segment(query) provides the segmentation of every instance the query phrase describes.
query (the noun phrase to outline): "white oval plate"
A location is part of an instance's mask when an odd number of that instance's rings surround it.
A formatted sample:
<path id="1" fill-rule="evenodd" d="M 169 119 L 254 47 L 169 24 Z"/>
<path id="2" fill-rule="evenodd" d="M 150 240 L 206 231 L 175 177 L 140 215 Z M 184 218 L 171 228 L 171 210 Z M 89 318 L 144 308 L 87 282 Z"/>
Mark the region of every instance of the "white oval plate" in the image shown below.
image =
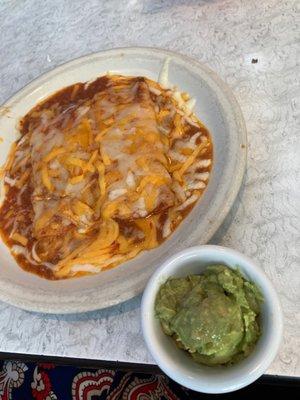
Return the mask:
<path id="1" fill-rule="evenodd" d="M 158 248 L 141 254 L 133 260 L 125 263 L 114 269 L 103 272 L 97 275 L 59 281 L 49 281 L 22 270 L 17 264 L 6 246 L 0 240 L 0 300 L 28 310 L 49 313 L 68 313 L 81 312 L 103 308 L 117 304 L 138 295 L 155 269 L 174 253 L 194 244 L 204 244 L 209 240 L 221 224 L 233 203 L 241 185 L 246 163 L 246 130 L 240 109 L 229 88 L 208 68 L 185 56 L 160 49 L 144 48 L 120 48 L 93 54 L 66 63 L 34 80 L 5 103 L 0 114 L 0 135 L 4 140 L 0 145 L 0 166 L 5 162 L 10 145 L 17 137 L 17 123 L 34 105 L 59 89 L 74 83 L 92 80 L 110 71 L 126 75 L 142 75 L 156 80 L 166 57 L 171 57 L 169 69 L 169 81 L 196 98 L 195 112 L 210 130 L 214 147 L 214 160 L 212 174 L 204 195 L 188 216 L 170 238 Z"/>

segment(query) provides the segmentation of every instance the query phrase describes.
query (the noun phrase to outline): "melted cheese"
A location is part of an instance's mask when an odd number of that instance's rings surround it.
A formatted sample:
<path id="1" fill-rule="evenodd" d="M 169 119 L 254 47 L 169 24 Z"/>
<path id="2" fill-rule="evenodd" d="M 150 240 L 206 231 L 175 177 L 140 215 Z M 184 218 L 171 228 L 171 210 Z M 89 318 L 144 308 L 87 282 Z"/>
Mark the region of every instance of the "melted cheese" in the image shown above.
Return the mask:
<path id="1" fill-rule="evenodd" d="M 58 279 L 105 270 L 136 256 L 141 251 L 154 248 L 171 234 L 182 218 L 181 212 L 197 200 L 207 185 L 211 163 L 211 143 L 208 136 L 201 133 L 202 125 L 191 112 L 193 102 L 188 95 L 168 88 L 168 59 L 160 76 L 161 85 L 145 78 L 135 78 L 112 75 L 106 77 L 106 86 L 90 98 L 77 100 L 77 96 L 84 90 L 79 84 L 74 85 L 70 93 L 70 105 L 58 98 L 47 106 L 30 111 L 28 129 L 19 142 L 13 145 L 5 167 L 5 181 L 8 197 L 11 190 L 17 190 L 17 209 L 8 208 L 2 216 L 0 208 L 0 220 L 10 239 L 23 246 L 22 255 L 32 265 L 50 268 L 54 278 Z M 93 83 L 84 85 L 87 90 Z"/>

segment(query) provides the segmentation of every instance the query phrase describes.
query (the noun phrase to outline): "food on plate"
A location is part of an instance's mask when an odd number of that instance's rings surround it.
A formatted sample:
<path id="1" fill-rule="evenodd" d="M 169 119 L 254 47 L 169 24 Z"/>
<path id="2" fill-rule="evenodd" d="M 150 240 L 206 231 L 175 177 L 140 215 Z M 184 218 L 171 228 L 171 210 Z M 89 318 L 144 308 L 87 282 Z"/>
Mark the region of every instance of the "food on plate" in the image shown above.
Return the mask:
<path id="1" fill-rule="evenodd" d="M 187 351 L 197 363 L 204 364 L 210 366 L 236 363 L 250 354 L 258 340 L 261 334 L 259 318 L 263 298 L 257 286 L 244 278 L 238 270 L 234 270 L 224 265 L 215 265 L 207 267 L 203 274 L 169 279 L 161 286 L 156 299 L 155 306 L 156 317 L 160 320 L 163 331 L 174 339 L 179 347 Z"/>
<path id="2" fill-rule="evenodd" d="M 77 83 L 59 91 L 37 105 L 24 116 L 20 123 L 20 138 L 13 144 L 3 171 L 4 197 L 0 210 L 0 233 L 20 266 L 24 269 L 49 279 L 59 279 L 97 273 L 120 264 L 134 257 L 142 251 L 154 248 L 168 238 L 202 195 L 209 181 L 212 163 L 212 142 L 208 131 L 192 112 L 193 101 L 188 95 L 144 77 L 133 77 L 108 74 L 88 83 Z"/>

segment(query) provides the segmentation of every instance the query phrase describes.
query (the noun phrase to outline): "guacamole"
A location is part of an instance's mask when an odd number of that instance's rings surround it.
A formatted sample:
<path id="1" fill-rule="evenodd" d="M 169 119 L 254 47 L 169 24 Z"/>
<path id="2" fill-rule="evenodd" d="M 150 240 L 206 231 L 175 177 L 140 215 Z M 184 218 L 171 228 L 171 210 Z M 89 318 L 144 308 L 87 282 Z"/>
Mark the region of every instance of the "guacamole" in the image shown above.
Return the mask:
<path id="1" fill-rule="evenodd" d="M 168 280 L 160 287 L 155 304 L 155 313 L 161 323 L 163 331 L 174 338 L 178 346 L 188 351 L 196 362 L 210 366 L 234 363 L 246 357 L 253 349 L 260 335 L 260 328 L 258 318 L 263 298 L 258 288 L 242 276 L 238 270 L 231 269 L 223 265 L 208 266 L 204 273 L 200 275 L 191 275 L 184 278 L 172 278 Z"/>

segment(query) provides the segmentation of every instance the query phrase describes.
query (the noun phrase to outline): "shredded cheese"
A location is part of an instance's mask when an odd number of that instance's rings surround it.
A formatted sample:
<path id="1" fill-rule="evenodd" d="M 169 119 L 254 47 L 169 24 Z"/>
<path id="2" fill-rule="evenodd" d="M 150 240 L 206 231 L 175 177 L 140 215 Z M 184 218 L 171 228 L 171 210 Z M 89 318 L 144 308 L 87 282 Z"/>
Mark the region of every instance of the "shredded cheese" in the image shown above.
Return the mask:
<path id="1" fill-rule="evenodd" d="M 103 162 L 105 166 L 107 166 L 111 165 L 111 161 L 109 157 L 101 145 L 100 148 L 100 152 L 102 159 Z"/>
<path id="2" fill-rule="evenodd" d="M 66 152 L 66 150 L 62 147 L 55 147 L 44 157 L 43 161 L 46 163 L 50 162 L 52 160 L 57 157 L 57 156 L 62 154 Z"/>
<path id="3" fill-rule="evenodd" d="M 69 179 L 69 183 L 73 185 L 74 185 L 80 182 L 84 179 L 84 175 L 82 174 L 80 175 L 78 175 L 73 177 Z"/>
<path id="4" fill-rule="evenodd" d="M 53 191 L 53 184 L 52 184 L 48 174 L 48 169 L 46 165 L 44 164 L 42 167 L 42 181 L 45 187 L 51 192 Z"/>
<path id="5" fill-rule="evenodd" d="M 168 238 L 184 217 L 186 208 L 194 204 L 207 186 L 210 173 L 211 157 L 209 136 L 201 123 L 192 112 L 195 102 L 187 93 L 182 93 L 168 82 L 169 57 L 164 63 L 160 76 L 161 85 L 146 78 L 126 77 L 111 75 L 105 77 L 105 85 L 93 95 L 92 83 L 76 84 L 69 91 L 70 104 L 61 103 L 58 92 L 56 101 L 46 102 L 29 112 L 26 118 L 34 118 L 34 124 L 26 124 L 27 131 L 12 147 L 3 172 L 6 193 L 16 195 L 15 210 L 10 203 L 5 205 L 5 212 L 0 208 L 0 231 L 16 243 L 12 246 L 26 258 L 28 264 L 42 266 L 34 270 L 42 271 L 47 267 L 55 279 L 92 274 L 111 268 L 134 257 L 143 250 L 152 249 Z M 24 204 L 24 198 L 31 201 L 30 208 Z"/>
<path id="6" fill-rule="evenodd" d="M 26 246 L 28 242 L 28 239 L 24 236 L 16 232 L 14 232 L 11 236 L 10 235 L 11 239 L 23 245 L 24 246 Z"/>
<path id="7" fill-rule="evenodd" d="M 142 180 L 136 190 L 138 191 L 136 192 L 141 192 L 146 186 L 146 185 L 150 183 L 156 186 L 159 186 L 165 184 L 168 180 L 167 178 L 162 176 L 156 175 L 150 175 L 142 178 Z"/>

